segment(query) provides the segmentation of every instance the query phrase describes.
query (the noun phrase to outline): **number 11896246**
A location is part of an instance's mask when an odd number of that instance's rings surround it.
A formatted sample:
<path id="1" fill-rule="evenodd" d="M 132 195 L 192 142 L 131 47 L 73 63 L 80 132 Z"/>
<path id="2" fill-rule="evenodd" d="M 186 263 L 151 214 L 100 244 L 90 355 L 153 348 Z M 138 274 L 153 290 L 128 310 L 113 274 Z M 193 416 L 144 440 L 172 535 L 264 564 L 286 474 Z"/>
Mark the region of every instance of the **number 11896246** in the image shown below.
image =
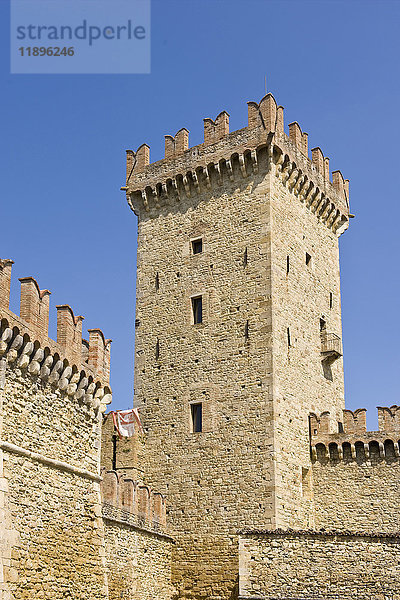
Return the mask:
<path id="1" fill-rule="evenodd" d="M 20 47 L 18 50 L 21 56 L 74 56 L 75 52 L 73 47 L 37 47 L 29 47 Z"/>

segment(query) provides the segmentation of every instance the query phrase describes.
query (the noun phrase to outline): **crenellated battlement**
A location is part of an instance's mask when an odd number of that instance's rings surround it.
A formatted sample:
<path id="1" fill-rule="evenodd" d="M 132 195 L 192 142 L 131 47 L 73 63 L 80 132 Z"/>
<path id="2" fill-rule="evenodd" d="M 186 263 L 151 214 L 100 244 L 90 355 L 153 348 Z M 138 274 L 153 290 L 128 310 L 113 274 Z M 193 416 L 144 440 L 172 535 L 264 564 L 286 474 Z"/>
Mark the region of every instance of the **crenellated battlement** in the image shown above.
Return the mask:
<path id="1" fill-rule="evenodd" d="M 297 122 L 289 123 L 289 136 L 284 131 L 284 109 L 276 103 L 275 98 L 269 93 L 258 103 L 248 102 L 248 124 L 245 128 L 229 133 L 229 114 L 224 110 L 213 120 L 209 118 L 204 119 L 204 143 L 189 148 L 189 131 L 184 128 L 179 130 L 175 136 L 165 135 L 165 158 L 150 164 L 150 148 L 145 144 L 139 147 L 137 151 L 127 150 L 127 182 L 122 189 L 126 192 L 129 205 L 135 213 L 157 209 L 164 205 L 174 205 L 182 199 L 197 195 L 208 189 L 217 191 L 226 180 L 237 183 L 261 172 L 267 173 L 272 169 L 283 184 L 323 222 L 339 235 L 347 228 L 349 219 L 349 183 L 338 170 L 334 171 L 330 180 L 329 160 L 318 146 L 312 149 L 310 159 L 308 155 L 308 134 L 303 131 Z"/>
<path id="2" fill-rule="evenodd" d="M 111 340 L 105 339 L 100 329 L 89 329 L 89 341 L 82 340 L 82 316 L 75 316 L 73 310 L 67 305 L 57 306 L 57 342 L 48 337 L 50 290 L 41 290 L 36 280 L 32 277 L 20 278 L 21 288 L 20 315 L 14 314 L 9 308 L 12 261 L 0 259 L 0 358 L 6 358 L 9 365 L 16 367 L 55 386 L 66 393 L 85 403 L 97 412 L 111 402 L 111 391 L 109 385 L 110 361 L 110 348 Z"/>
<path id="3" fill-rule="evenodd" d="M 310 430 L 311 452 L 313 460 L 325 461 L 330 460 L 367 460 L 371 458 L 382 459 L 391 459 L 400 458 L 400 407 L 394 405 L 390 407 L 378 407 L 378 421 L 379 431 L 367 431 L 366 420 L 366 409 L 362 408 L 352 411 L 347 409 L 343 410 L 343 422 L 337 422 L 328 411 L 318 416 L 313 413 L 309 416 Z"/>
<path id="4" fill-rule="evenodd" d="M 117 473 L 116 471 L 103 469 L 101 489 L 103 503 L 112 506 L 128 513 L 136 522 L 138 526 L 153 529 L 157 531 L 163 531 L 166 527 L 166 506 L 165 499 L 163 495 L 152 490 L 140 481 L 134 481 L 126 475 Z"/>

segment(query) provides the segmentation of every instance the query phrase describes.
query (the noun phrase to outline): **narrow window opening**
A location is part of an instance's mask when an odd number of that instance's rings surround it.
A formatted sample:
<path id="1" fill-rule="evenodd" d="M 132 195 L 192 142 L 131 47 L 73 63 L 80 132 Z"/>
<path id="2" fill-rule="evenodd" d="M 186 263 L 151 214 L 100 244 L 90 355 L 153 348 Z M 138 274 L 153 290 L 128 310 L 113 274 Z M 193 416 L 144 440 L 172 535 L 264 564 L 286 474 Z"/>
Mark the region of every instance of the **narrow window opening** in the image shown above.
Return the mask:
<path id="1" fill-rule="evenodd" d="M 202 296 L 192 298 L 192 304 L 193 320 L 194 324 L 197 324 L 202 323 Z"/>
<path id="2" fill-rule="evenodd" d="M 330 292 L 330 297 L 329 304 L 331 310 L 333 307 L 333 294 L 334 293 Z"/>
<path id="3" fill-rule="evenodd" d="M 338 422 L 338 433 L 344 433 L 344 427 L 342 422 Z"/>
<path id="4" fill-rule="evenodd" d="M 301 495 L 306 498 L 310 498 L 312 490 L 311 477 L 311 469 L 302 467 L 301 470 Z"/>
<path id="5" fill-rule="evenodd" d="M 290 268 L 290 258 L 291 257 L 287 256 L 286 263 L 286 273 L 289 274 Z"/>
<path id="6" fill-rule="evenodd" d="M 244 251 L 243 261 L 243 265 L 246 266 L 247 266 L 248 262 L 248 251 L 247 246 Z"/>
<path id="7" fill-rule="evenodd" d="M 310 254 L 306 252 L 305 259 L 306 265 L 309 266 L 311 265 L 311 256 Z"/>
<path id="8" fill-rule="evenodd" d="M 320 331 L 321 333 L 325 331 L 326 331 L 326 322 L 325 320 L 321 318 L 320 321 Z"/>
<path id="9" fill-rule="evenodd" d="M 193 254 L 197 254 L 202 253 L 203 249 L 203 243 L 201 238 L 194 240 L 190 243 L 192 243 L 192 252 Z"/>
<path id="10" fill-rule="evenodd" d="M 112 437 L 112 470 L 116 471 L 117 459 L 117 435 L 114 433 Z"/>
<path id="11" fill-rule="evenodd" d="M 249 321 L 247 319 L 245 326 L 245 330 L 244 335 L 246 342 L 249 338 Z"/>
<path id="12" fill-rule="evenodd" d="M 160 344 L 158 338 L 157 340 L 155 350 L 155 355 L 156 359 L 159 359 L 160 353 Z"/>
<path id="13" fill-rule="evenodd" d="M 159 274 L 157 271 L 155 279 L 155 289 L 158 290 L 159 290 L 160 284 L 159 278 Z"/>
<path id="14" fill-rule="evenodd" d="M 287 328 L 287 341 L 288 347 L 291 347 L 291 339 L 290 328 Z"/>
<path id="15" fill-rule="evenodd" d="M 196 404 L 192 404 L 191 407 L 192 431 L 193 433 L 202 431 L 202 406 L 201 402 Z"/>

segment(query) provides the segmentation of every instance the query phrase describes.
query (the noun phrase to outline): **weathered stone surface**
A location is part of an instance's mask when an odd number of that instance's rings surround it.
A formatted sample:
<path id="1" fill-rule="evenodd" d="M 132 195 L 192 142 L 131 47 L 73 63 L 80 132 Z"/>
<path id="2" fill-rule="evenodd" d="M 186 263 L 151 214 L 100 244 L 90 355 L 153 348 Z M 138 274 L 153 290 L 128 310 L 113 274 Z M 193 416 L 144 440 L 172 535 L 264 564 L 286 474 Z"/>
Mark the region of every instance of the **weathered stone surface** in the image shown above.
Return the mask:
<path id="1" fill-rule="evenodd" d="M 398 493 L 400 486 L 400 460 L 394 456 L 385 459 L 374 456 L 368 460 L 322 461 L 317 460 L 313 466 L 313 482 L 315 509 L 315 524 L 317 528 L 352 529 L 358 531 L 400 532 L 400 515 Z"/>
<path id="2" fill-rule="evenodd" d="M 387 598 L 398 600 L 400 596 L 400 563 L 398 557 L 400 549 L 400 537 L 379 535 L 369 537 L 350 533 L 284 532 L 277 533 L 271 532 L 249 534 L 243 533 L 240 540 L 240 600 L 259 598 L 266 600 L 309 600 L 318 599 L 341 600 L 383 600 Z"/>
<path id="3" fill-rule="evenodd" d="M 321 319 L 329 331 L 341 337 L 338 235 L 348 223 L 348 206 L 344 192 L 329 182 L 329 172 L 321 173 L 305 155 L 306 139 L 296 130 L 296 140 L 289 139 L 275 121 L 274 100 L 268 95 L 260 104 L 249 107 L 249 127 L 219 138 L 216 143 L 174 152 L 173 156 L 148 166 L 148 149 L 139 148 L 136 165 L 128 153 L 127 199 L 139 218 L 135 368 L 135 392 L 146 433 L 144 460 L 146 481 L 167 496 L 170 526 L 176 541 L 173 557 L 173 577 L 182 598 L 228 599 L 236 593 L 238 566 L 237 530 L 241 527 L 313 526 L 308 414 L 329 409 L 338 416 L 344 406 L 343 367 L 340 357 L 324 370 L 321 357 Z M 191 427 L 191 405 L 202 403 L 203 430 L 196 434 Z M 193 323 L 192 298 L 202 296 L 202 323 Z M 194 254 L 192 241 L 202 238 L 202 251 Z"/>
<path id="4" fill-rule="evenodd" d="M 34 598 L 52 600 L 107 600 L 125 598 L 140 600 L 157 597 L 167 600 L 172 596 L 170 555 L 172 540 L 161 531 L 165 529 L 165 502 L 161 495 L 123 476 L 115 495 L 116 505 L 106 508 L 107 519 L 103 520 L 100 466 L 102 411 L 111 399 L 108 385 L 109 345 L 100 330 L 91 330 L 89 344 L 83 343 L 78 323 L 69 307 L 59 307 L 59 334 L 57 343 L 47 338 L 48 302 L 43 315 L 42 294 L 33 278 L 22 279 L 22 319 L 8 310 L 11 261 L 0 261 L 0 582 L 0 600 L 30 600 Z M 70 363 L 71 357 L 79 362 Z M 136 457 L 136 450 L 129 458 Z"/>
<path id="5" fill-rule="evenodd" d="M 147 600 L 171 600 L 174 591 L 171 582 L 171 557 L 172 539 L 160 533 L 138 527 L 134 518 L 123 511 L 105 507 L 104 515 L 105 529 L 105 543 L 107 562 L 107 569 L 109 592 L 108 600 L 130 600 L 134 599 Z"/>

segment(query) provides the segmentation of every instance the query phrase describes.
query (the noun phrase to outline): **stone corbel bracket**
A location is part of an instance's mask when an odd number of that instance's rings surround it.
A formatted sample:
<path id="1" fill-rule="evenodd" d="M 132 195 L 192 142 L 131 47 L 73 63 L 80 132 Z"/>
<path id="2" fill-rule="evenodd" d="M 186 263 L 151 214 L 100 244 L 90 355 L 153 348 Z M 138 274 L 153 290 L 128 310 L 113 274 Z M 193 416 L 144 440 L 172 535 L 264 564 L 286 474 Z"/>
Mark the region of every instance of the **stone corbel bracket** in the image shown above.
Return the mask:
<path id="1" fill-rule="evenodd" d="M 81 404 L 83 408 L 97 416 L 105 411 L 107 406 L 112 400 L 111 388 L 100 381 L 95 379 L 93 375 L 74 364 L 70 365 L 68 361 L 56 352 L 51 352 L 50 347 L 42 347 L 39 341 L 32 341 L 27 333 L 23 333 L 17 326 L 13 326 L 7 318 L 2 318 L 0 324 L 0 358 L 6 359 L 8 367 L 20 371 L 22 375 L 30 377 L 43 384 L 47 384 L 59 389 L 63 393 L 73 398 Z"/>
<path id="2" fill-rule="evenodd" d="M 268 94 L 258 103 L 248 102 L 248 127 L 229 133 L 229 115 L 224 110 L 215 120 L 205 119 L 204 143 L 189 148 L 189 131 L 184 128 L 174 136 L 166 136 L 166 150 L 164 159 L 150 164 L 150 147 L 144 144 L 135 151 L 127 150 L 127 184 L 120 189 L 126 192 L 128 204 L 135 214 L 144 216 L 163 207 L 175 207 L 180 200 L 221 193 L 221 184 L 236 188 L 255 178 L 261 180 L 269 172 L 275 173 L 277 179 L 323 223 L 338 236 L 346 230 L 351 216 L 349 210 L 349 181 L 344 179 L 340 171 L 333 171 L 330 181 L 329 160 L 318 147 L 312 149 L 312 159 L 308 155 L 308 136 L 296 122 L 289 124 L 289 136 L 284 132 L 283 107 L 277 105 L 272 94 Z"/>

